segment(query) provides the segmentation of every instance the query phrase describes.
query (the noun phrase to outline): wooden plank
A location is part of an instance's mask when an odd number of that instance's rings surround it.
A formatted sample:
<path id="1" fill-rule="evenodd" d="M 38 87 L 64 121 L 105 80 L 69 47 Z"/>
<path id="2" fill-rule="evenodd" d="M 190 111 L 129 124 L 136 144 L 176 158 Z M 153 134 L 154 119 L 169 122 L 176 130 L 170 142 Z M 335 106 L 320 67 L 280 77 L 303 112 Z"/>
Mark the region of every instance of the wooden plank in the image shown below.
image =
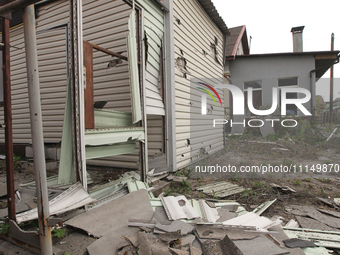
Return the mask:
<path id="1" fill-rule="evenodd" d="M 93 48 L 89 43 L 85 42 L 84 42 L 83 46 L 84 60 L 84 65 L 86 69 L 86 88 L 84 93 L 85 111 L 85 129 L 93 129 L 95 128 L 94 113 L 94 98 L 93 77 Z"/>
<path id="2" fill-rule="evenodd" d="M 99 46 L 86 41 L 84 41 L 84 45 L 86 43 L 93 47 L 95 49 L 103 52 L 115 57 L 122 59 L 127 61 L 128 60 L 127 57 L 126 57 L 122 55 L 111 51 L 106 49 Z"/>

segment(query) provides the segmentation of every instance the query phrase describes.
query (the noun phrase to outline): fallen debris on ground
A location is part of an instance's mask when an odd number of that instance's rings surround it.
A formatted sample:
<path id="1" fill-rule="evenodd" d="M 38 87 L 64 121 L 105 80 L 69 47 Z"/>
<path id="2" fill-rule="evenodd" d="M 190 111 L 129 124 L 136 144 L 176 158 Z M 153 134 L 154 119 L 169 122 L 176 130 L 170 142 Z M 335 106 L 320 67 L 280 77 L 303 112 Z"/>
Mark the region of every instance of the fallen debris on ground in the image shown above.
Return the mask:
<path id="1" fill-rule="evenodd" d="M 223 181 L 224 182 L 220 182 L 206 185 L 205 186 L 197 187 L 196 190 L 201 191 L 205 194 L 209 195 L 213 197 L 223 198 L 236 194 L 243 192 L 245 190 L 244 188 L 234 184 Z"/>

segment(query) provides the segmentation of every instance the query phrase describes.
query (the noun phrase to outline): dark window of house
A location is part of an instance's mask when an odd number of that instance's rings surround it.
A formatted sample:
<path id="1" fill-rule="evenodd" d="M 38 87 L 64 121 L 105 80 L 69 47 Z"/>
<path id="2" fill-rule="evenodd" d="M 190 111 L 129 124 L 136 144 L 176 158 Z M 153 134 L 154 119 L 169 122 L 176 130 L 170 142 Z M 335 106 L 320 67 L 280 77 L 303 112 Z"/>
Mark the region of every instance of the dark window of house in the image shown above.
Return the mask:
<path id="1" fill-rule="evenodd" d="M 292 77 L 294 78 L 282 78 L 278 79 L 278 85 L 279 87 L 286 86 L 297 86 L 298 84 L 298 78 L 296 77 Z"/>
<path id="2" fill-rule="evenodd" d="M 248 107 L 248 89 L 251 88 L 252 88 L 252 93 L 253 105 L 255 109 L 260 110 L 260 108 L 262 105 L 262 81 L 260 80 L 256 80 L 258 81 L 252 81 L 244 82 L 244 86 L 245 104 L 245 109 L 249 110 Z"/>
<path id="3" fill-rule="evenodd" d="M 279 100 L 280 104 L 279 104 L 281 107 L 281 87 L 298 87 L 298 77 L 291 77 L 289 78 L 279 78 L 278 81 L 278 86 L 280 91 L 279 94 Z M 297 106 L 294 104 L 287 104 L 286 109 L 286 115 L 297 115 Z M 287 93 L 286 96 L 287 99 L 296 99 L 298 98 L 298 94 L 296 93 Z"/>
<path id="4" fill-rule="evenodd" d="M 245 90 L 249 88 L 250 87 L 254 89 L 262 89 L 262 81 L 250 81 L 248 82 L 244 82 L 244 88 Z"/>

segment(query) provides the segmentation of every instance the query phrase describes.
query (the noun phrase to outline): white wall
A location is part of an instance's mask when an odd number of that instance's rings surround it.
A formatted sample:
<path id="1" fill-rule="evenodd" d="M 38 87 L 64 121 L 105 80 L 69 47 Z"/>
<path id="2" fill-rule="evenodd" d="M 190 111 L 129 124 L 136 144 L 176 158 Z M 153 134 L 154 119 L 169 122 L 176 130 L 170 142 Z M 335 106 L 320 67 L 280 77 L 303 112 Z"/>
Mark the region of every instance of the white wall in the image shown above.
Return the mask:
<path id="1" fill-rule="evenodd" d="M 183 73 L 179 67 L 176 67 L 175 88 L 176 131 L 176 144 L 177 170 L 196 161 L 203 156 L 200 152 L 205 151 L 211 154 L 223 148 L 223 128 L 221 127 L 214 129 L 212 126 L 212 118 L 223 118 L 223 107 L 219 106 L 215 107 L 213 113 L 204 117 L 200 115 L 201 104 L 200 93 L 195 89 L 196 85 L 190 83 L 190 80 L 195 78 L 202 79 L 211 85 L 221 83 L 223 72 L 223 61 L 222 57 L 223 49 L 223 34 L 213 22 L 196 0 L 176 0 L 174 3 L 174 27 L 175 49 L 175 58 L 182 57 L 186 59 L 187 63 L 187 78 L 183 78 Z M 211 50 L 210 46 L 215 40 L 215 36 L 218 41 L 217 49 L 219 54 L 219 65 L 210 54 Z M 223 92 L 219 90 L 219 93 L 223 100 Z M 208 101 L 208 105 L 213 105 L 212 101 Z M 207 54 L 203 54 L 204 49 Z M 190 139 L 190 145 L 187 144 Z"/>

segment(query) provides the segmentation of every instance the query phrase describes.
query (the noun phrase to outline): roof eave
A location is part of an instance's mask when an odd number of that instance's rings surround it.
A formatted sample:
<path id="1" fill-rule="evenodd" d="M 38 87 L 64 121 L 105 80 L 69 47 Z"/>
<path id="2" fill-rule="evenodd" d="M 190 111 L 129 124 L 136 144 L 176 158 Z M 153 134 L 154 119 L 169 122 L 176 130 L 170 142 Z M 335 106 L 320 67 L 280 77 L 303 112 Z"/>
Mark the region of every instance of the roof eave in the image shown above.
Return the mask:
<path id="1" fill-rule="evenodd" d="M 224 35 L 229 35 L 229 31 L 227 26 L 226 24 L 216 9 L 211 0 L 197 0 L 202 7 L 212 20 Z"/>

